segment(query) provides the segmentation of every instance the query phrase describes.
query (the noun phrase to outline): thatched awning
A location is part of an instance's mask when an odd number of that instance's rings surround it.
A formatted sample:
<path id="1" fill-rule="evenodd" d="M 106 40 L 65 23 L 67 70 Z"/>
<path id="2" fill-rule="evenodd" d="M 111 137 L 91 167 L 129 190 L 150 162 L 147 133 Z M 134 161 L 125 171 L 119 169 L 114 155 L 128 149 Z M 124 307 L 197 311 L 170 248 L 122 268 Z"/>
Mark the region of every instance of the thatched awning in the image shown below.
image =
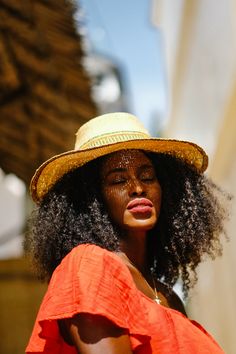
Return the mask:
<path id="1" fill-rule="evenodd" d="M 73 148 L 74 134 L 78 127 L 97 113 L 96 108 L 91 99 L 89 79 L 81 63 L 83 52 L 81 44 L 81 39 L 76 30 L 73 18 L 73 7 L 71 1 L 59 0 L 26 0 L 22 1 L 14 0 L 0 0 L 0 166 L 6 173 L 13 172 L 28 184 L 35 169 L 46 159 L 56 154 Z"/>

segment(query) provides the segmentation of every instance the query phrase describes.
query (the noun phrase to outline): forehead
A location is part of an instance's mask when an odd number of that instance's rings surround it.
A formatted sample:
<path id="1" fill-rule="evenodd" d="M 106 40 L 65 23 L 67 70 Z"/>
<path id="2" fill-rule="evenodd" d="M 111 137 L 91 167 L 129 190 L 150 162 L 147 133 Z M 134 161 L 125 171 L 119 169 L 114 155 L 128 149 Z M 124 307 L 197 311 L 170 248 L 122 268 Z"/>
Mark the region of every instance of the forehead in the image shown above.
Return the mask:
<path id="1" fill-rule="evenodd" d="M 152 166 L 154 166 L 153 165 L 149 157 L 146 156 L 145 153 L 139 150 L 120 150 L 122 151 L 115 152 L 104 157 L 103 161 L 102 162 L 101 168 L 103 172 L 107 172 L 111 169 L 118 168 L 137 168 L 145 165 Z"/>

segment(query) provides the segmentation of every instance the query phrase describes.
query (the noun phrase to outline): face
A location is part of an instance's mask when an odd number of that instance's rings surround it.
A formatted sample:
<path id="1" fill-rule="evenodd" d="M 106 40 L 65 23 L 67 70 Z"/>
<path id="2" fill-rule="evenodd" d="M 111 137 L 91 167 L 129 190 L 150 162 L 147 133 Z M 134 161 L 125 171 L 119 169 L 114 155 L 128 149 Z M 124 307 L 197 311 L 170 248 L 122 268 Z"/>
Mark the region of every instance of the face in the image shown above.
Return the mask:
<path id="1" fill-rule="evenodd" d="M 107 156 L 101 163 L 101 169 L 102 192 L 105 204 L 109 214 L 113 221 L 118 225 L 121 230 L 138 230 L 147 231 L 153 228 L 157 221 L 160 212 L 161 198 L 161 188 L 155 173 L 154 167 L 151 161 L 143 152 L 136 150 L 123 150 Z"/>

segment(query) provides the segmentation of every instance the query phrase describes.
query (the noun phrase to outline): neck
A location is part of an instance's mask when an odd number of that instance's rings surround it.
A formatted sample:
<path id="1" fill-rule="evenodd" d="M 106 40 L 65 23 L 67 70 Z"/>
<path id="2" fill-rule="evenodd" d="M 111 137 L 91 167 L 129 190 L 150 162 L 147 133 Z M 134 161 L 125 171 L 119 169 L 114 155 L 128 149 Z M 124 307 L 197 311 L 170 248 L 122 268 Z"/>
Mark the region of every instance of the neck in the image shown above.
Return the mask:
<path id="1" fill-rule="evenodd" d="M 146 232 L 135 231 L 130 233 L 126 234 L 124 238 L 121 239 L 120 245 L 122 252 L 124 252 L 129 259 L 135 266 L 135 267 L 139 269 L 139 271 L 145 274 L 147 270 L 146 253 Z"/>

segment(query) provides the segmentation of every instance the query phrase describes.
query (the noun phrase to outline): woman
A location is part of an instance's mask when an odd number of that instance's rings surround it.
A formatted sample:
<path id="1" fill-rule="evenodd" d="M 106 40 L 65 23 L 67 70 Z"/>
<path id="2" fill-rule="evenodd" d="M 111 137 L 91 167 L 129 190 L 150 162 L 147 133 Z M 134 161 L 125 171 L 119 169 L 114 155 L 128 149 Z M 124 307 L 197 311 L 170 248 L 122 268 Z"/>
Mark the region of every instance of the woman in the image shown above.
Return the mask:
<path id="1" fill-rule="evenodd" d="M 148 353 L 223 353 L 222 349 L 201 326 L 187 318 L 182 303 L 172 288 L 178 279 L 182 280 L 185 296 L 196 279 L 195 269 L 205 255 L 216 256 L 221 250 L 219 238 L 223 230 L 224 208 L 220 206 L 219 198 L 221 191 L 202 175 L 207 166 L 207 156 L 201 148 L 192 143 L 151 138 L 135 116 L 125 113 L 112 113 L 92 119 L 78 130 L 75 149 L 54 157 L 44 163 L 36 172 L 31 184 L 32 197 L 39 205 L 32 220 L 32 231 L 26 243 L 32 253 L 42 278 L 50 280 L 48 289 L 40 308 L 26 353 L 75 353 L 90 354 L 107 353 L 111 354 Z"/>

